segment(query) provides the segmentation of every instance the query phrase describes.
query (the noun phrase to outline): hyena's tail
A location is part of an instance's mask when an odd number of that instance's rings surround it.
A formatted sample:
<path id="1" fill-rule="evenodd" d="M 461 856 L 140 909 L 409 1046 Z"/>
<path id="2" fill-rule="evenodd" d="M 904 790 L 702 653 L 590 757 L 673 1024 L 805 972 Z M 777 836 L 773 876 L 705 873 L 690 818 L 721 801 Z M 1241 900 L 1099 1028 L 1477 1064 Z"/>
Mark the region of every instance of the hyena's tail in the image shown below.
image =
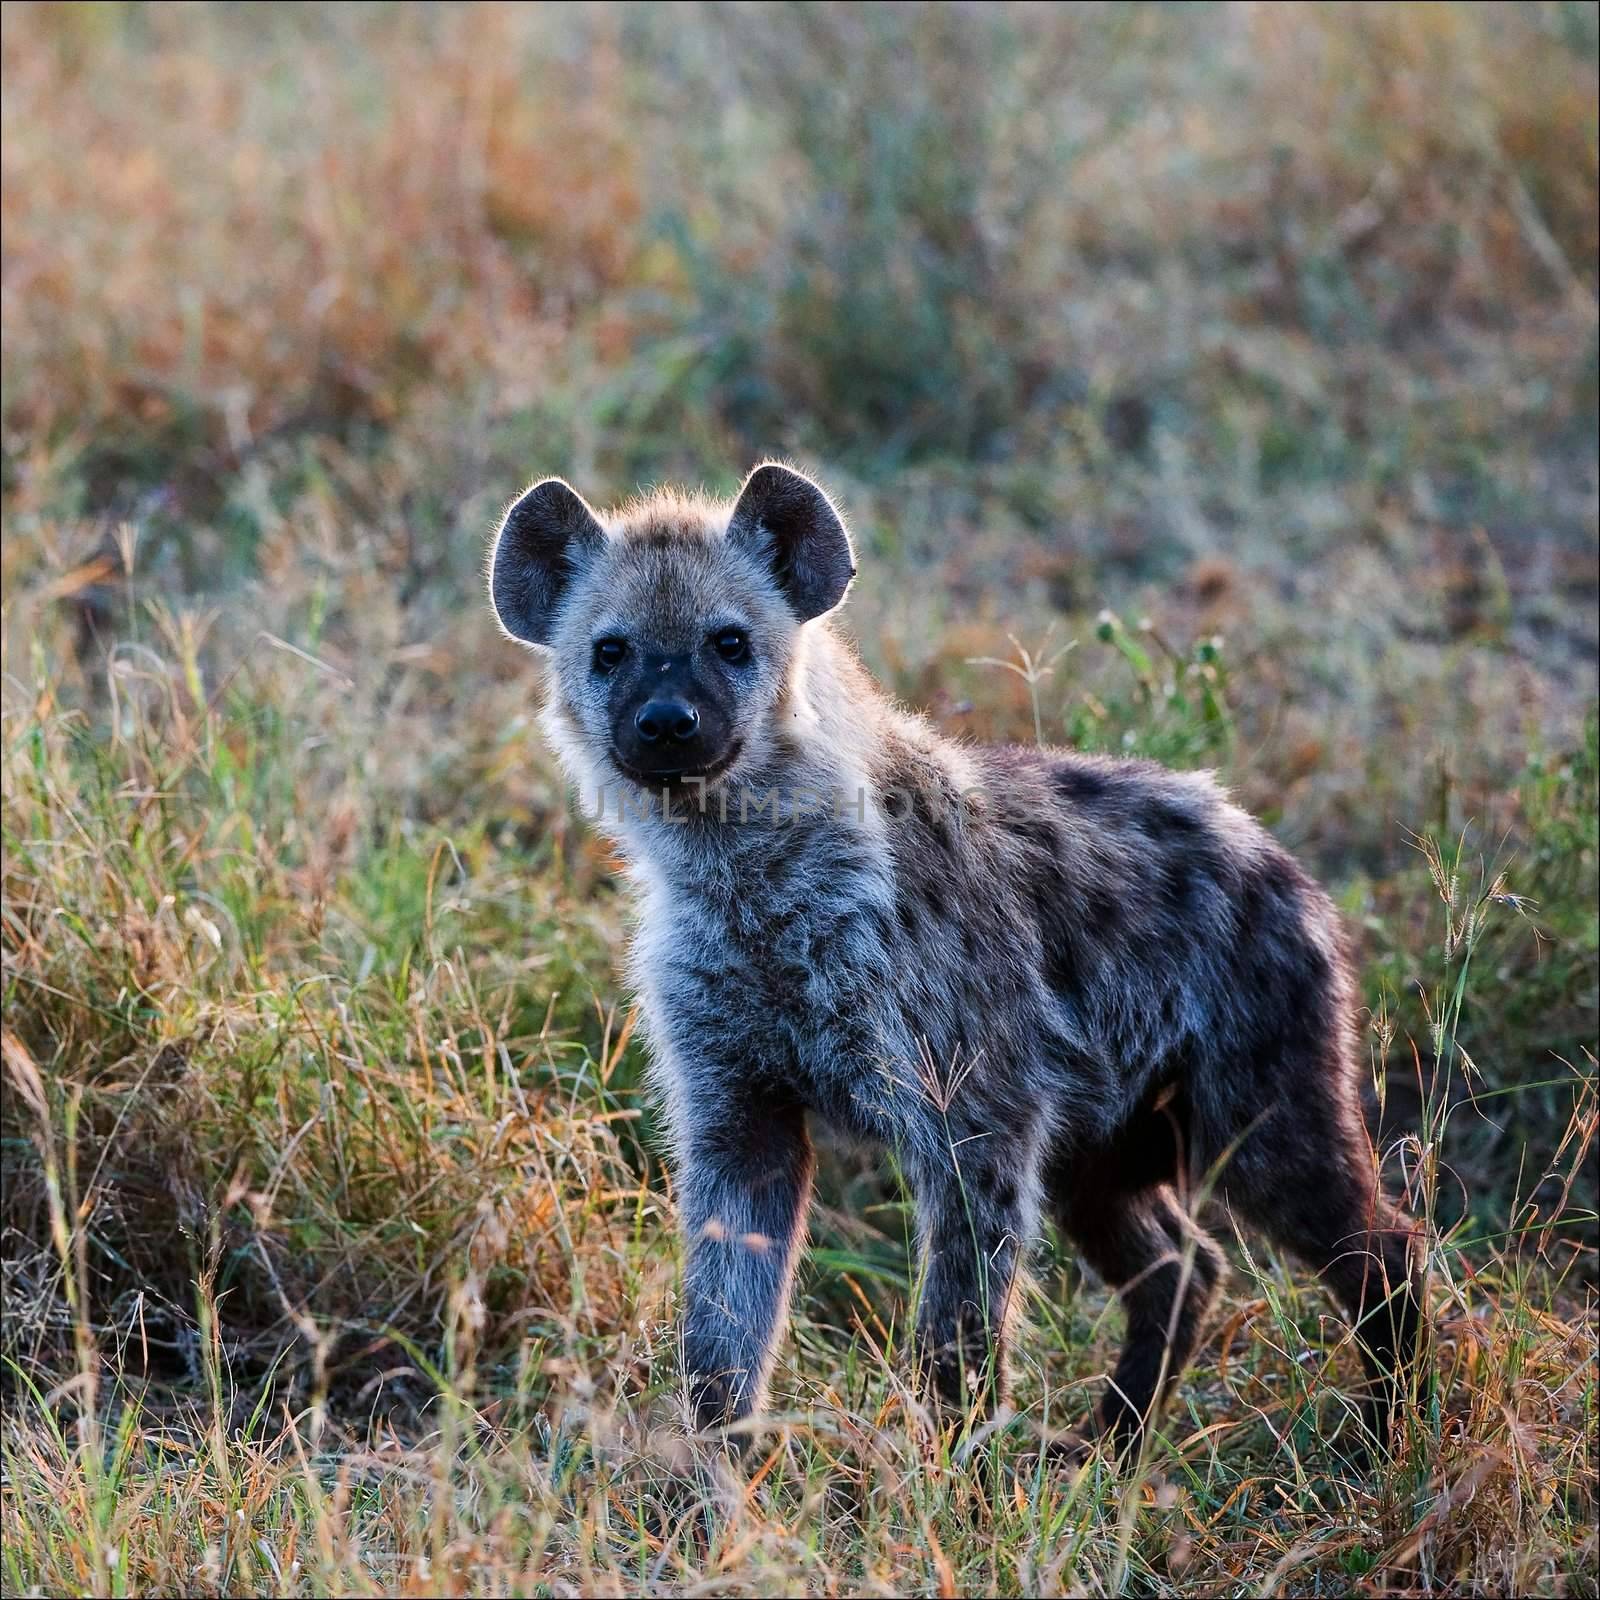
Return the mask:
<path id="1" fill-rule="evenodd" d="M 1278 1144 L 1268 1161 L 1252 1150 L 1224 1168 L 1221 1184 L 1230 1208 L 1319 1273 L 1347 1312 L 1367 1374 L 1366 1419 L 1380 1449 L 1389 1449 L 1394 1419 L 1417 1379 L 1425 1326 L 1420 1229 L 1381 1192 L 1369 1139 L 1357 1117 L 1340 1118 L 1332 1105 L 1321 1111 L 1302 1103 L 1294 1108 L 1292 1142 L 1264 1140 L 1263 1145 Z"/>

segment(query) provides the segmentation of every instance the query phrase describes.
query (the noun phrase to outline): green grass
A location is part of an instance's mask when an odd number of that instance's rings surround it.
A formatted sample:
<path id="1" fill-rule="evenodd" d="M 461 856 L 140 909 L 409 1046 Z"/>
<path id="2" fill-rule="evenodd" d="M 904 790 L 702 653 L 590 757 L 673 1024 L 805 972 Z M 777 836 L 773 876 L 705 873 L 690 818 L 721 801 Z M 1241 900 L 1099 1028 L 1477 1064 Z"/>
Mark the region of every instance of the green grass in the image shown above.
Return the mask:
<path id="1" fill-rule="evenodd" d="M 0 625 L 0 1000 L 4 1000 L 0 1572 L 7 1593 L 1595 1593 L 1596 1089 L 1600 771 L 1596 671 L 1594 6 L 1219 8 L 148 8 L 7 6 L 4 31 Z M 481 594 L 483 540 L 527 477 L 560 470 L 598 502 L 669 477 L 726 488 L 768 451 L 799 455 L 840 495 L 865 558 L 846 618 L 874 672 L 953 735 L 1047 741 L 1213 768 L 1331 887 L 1357 944 L 1383 1177 L 1425 1219 L 1437 1381 L 1419 1391 L 1392 1466 L 1354 1469 L 1349 1334 L 1305 1274 L 1240 1239 L 1218 1319 L 1143 1462 L 1071 1470 L 1039 1456 L 1039 1436 L 1082 1418 L 1118 1349 L 1116 1304 L 1046 1240 L 1017 1349 L 1017 1413 L 998 1428 L 939 1435 L 905 1383 L 901 1345 L 916 1274 L 902 1189 L 877 1157 L 831 1146 L 768 1426 L 738 1473 L 683 1429 L 674 1349 L 675 1220 L 621 970 L 628 911 L 605 844 L 578 817 L 537 734 L 538 671 L 495 634 Z"/>

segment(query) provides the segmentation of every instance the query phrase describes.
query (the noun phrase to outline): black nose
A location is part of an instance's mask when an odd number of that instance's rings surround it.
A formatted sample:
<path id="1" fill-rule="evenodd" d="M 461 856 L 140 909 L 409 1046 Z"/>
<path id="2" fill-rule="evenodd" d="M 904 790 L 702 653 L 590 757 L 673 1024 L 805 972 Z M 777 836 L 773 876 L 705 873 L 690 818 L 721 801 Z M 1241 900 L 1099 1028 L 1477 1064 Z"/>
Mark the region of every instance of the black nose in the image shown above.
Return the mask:
<path id="1" fill-rule="evenodd" d="M 652 700 L 641 708 L 635 717 L 635 728 L 640 738 L 647 743 L 656 743 L 664 738 L 684 744 L 697 736 L 700 721 L 698 712 L 689 704 L 672 700 Z"/>

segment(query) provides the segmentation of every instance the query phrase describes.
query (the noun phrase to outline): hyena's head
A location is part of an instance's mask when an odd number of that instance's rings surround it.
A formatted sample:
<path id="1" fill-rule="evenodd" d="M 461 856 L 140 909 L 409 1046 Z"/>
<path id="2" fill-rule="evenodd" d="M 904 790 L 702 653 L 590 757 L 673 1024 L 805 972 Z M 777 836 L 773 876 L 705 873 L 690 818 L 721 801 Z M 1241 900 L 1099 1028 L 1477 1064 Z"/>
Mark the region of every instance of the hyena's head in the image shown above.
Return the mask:
<path id="1" fill-rule="evenodd" d="M 620 778 L 655 788 L 698 780 L 708 784 L 759 763 L 771 749 L 807 625 L 840 604 L 855 572 L 852 549 L 843 521 L 825 493 L 801 473 L 770 462 L 754 469 L 731 504 L 661 492 L 610 513 L 597 513 L 568 483 L 553 477 L 532 485 L 506 514 L 490 555 L 489 584 L 494 610 L 506 634 L 549 655 L 552 672 L 544 726 L 579 783 L 607 784 Z"/>

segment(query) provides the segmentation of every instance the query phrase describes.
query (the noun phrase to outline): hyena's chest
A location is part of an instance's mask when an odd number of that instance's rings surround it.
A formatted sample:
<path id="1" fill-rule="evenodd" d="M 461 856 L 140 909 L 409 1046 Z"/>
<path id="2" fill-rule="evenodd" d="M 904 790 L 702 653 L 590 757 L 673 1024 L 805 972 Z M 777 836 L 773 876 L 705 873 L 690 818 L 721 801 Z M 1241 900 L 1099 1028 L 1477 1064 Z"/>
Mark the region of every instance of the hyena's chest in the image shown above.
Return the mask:
<path id="1" fill-rule="evenodd" d="M 788 855 L 754 857 L 703 879 L 646 879 L 633 955 L 634 978 L 651 1024 L 677 1058 L 751 1077 L 780 1079 L 820 1108 L 832 1104 L 844 1087 L 912 1049 L 896 982 L 896 953 L 889 938 L 893 897 L 869 862 L 853 860 L 848 849 L 796 848 Z"/>

